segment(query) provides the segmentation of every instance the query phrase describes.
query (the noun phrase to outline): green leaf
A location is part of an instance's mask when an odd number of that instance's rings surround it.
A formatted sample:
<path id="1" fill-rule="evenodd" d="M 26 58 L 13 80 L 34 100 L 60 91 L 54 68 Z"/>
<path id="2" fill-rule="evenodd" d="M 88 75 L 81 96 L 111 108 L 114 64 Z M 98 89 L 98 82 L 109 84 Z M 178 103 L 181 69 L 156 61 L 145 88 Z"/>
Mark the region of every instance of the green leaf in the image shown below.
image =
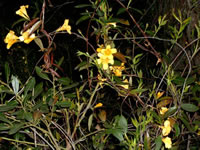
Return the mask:
<path id="1" fill-rule="evenodd" d="M 11 128 L 8 133 L 10 135 L 14 134 L 20 130 L 24 125 L 24 123 L 17 123 L 15 124 L 11 127 Z"/>
<path id="2" fill-rule="evenodd" d="M 11 77 L 12 79 L 12 81 L 11 81 L 14 93 L 17 94 L 19 90 L 19 81 L 17 77 L 13 76 Z"/>
<path id="3" fill-rule="evenodd" d="M 34 100 L 43 90 L 43 82 L 40 83 L 36 86 L 34 90 L 34 94 L 32 98 Z"/>
<path id="4" fill-rule="evenodd" d="M 18 104 L 17 101 L 12 101 L 8 103 L 0 106 L 0 112 L 3 112 L 8 111 L 14 109 L 17 105 Z"/>
<path id="5" fill-rule="evenodd" d="M 69 85 L 71 81 L 70 78 L 66 77 L 62 77 L 64 78 L 59 78 L 58 81 L 59 82 L 64 85 Z"/>
<path id="6" fill-rule="evenodd" d="M 118 84 L 126 85 L 126 83 L 122 82 L 120 78 L 116 76 L 113 76 L 114 81 Z"/>
<path id="7" fill-rule="evenodd" d="M 178 85 L 182 86 L 184 83 L 185 82 L 185 78 L 181 77 L 177 77 L 173 80 L 172 81 L 172 82 Z M 191 84 L 195 82 L 195 78 L 193 77 L 191 77 L 187 79 L 186 84 L 188 84 L 186 85 Z"/>
<path id="8" fill-rule="evenodd" d="M 8 83 L 10 75 L 10 68 L 8 62 L 5 62 L 5 67 L 4 65 L 5 70 L 5 74 L 7 83 Z"/>
<path id="9" fill-rule="evenodd" d="M 4 123 L 0 123 L 0 131 L 3 131 L 11 129 L 10 128 L 10 126 L 9 125 Z"/>
<path id="10" fill-rule="evenodd" d="M 199 110 L 199 107 L 193 104 L 185 103 L 186 104 L 181 104 L 181 108 L 186 111 L 191 112 L 195 112 Z"/>
<path id="11" fill-rule="evenodd" d="M 62 90 L 65 90 L 73 88 L 78 86 L 80 84 L 77 82 L 74 83 L 68 86 L 62 88 Z"/>
<path id="12" fill-rule="evenodd" d="M 91 7 L 91 5 L 89 4 L 79 4 L 81 5 L 76 5 L 75 8 L 82 8 L 87 7 Z"/>
<path id="13" fill-rule="evenodd" d="M 146 89 L 134 89 L 129 92 L 134 95 L 135 94 L 143 93 L 144 92 L 148 90 Z"/>
<path id="14" fill-rule="evenodd" d="M 26 95 L 28 91 L 32 91 L 34 87 L 36 82 L 34 77 L 32 78 L 31 78 L 25 87 L 24 91 L 25 95 Z"/>
<path id="15" fill-rule="evenodd" d="M 36 69 L 35 67 L 37 75 L 42 78 L 46 80 L 49 80 L 50 82 L 50 80 L 47 74 L 43 73 L 42 74 L 42 69 L 37 66 L 36 65 Z"/>
<path id="16" fill-rule="evenodd" d="M 175 135 L 177 138 L 180 134 L 180 129 L 177 123 L 175 123 L 174 126 L 175 131 Z"/>
<path id="17" fill-rule="evenodd" d="M 2 85 L 1 87 L 0 85 L 0 93 L 3 93 L 14 94 L 13 91 L 6 87 Z"/>
<path id="18" fill-rule="evenodd" d="M 31 112 L 25 112 L 24 115 L 25 119 L 30 122 L 33 121 L 33 116 Z"/>
<path id="19" fill-rule="evenodd" d="M 119 141 L 123 141 L 124 140 L 123 135 L 123 134 L 122 130 L 118 129 L 114 129 L 112 135 L 113 133 L 113 137 L 114 135 Z"/>
<path id="20" fill-rule="evenodd" d="M 155 139 L 155 143 L 156 145 L 155 150 L 160 150 L 162 145 L 162 140 L 161 136 L 159 136 Z"/>
<path id="21" fill-rule="evenodd" d="M 175 105 L 174 107 L 170 107 L 166 113 L 165 113 L 163 118 L 166 118 L 173 114 L 177 111 L 177 107 Z"/>
<path id="22" fill-rule="evenodd" d="M 6 122 L 7 123 L 12 124 L 6 117 L 3 113 L 0 113 L 0 121 Z"/>
<path id="23" fill-rule="evenodd" d="M 44 47 L 41 39 L 39 38 L 35 38 L 34 40 L 37 45 L 38 45 L 41 50 L 44 50 Z"/>
<path id="24" fill-rule="evenodd" d="M 116 15 L 118 15 L 123 13 L 127 10 L 124 8 L 119 8 Z"/>
<path id="25" fill-rule="evenodd" d="M 180 117 L 180 118 L 183 123 L 187 128 L 190 132 L 193 132 L 193 128 L 191 127 L 189 121 L 188 123 L 188 119 L 187 121 L 184 117 Z"/>
<path id="26" fill-rule="evenodd" d="M 93 115 L 92 113 L 89 117 L 88 122 L 88 130 L 90 131 L 92 124 L 93 119 Z"/>
<path id="27" fill-rule="evenodd" d="M 80 17 L 76 22 L 76 26 L 77 25 L 82 22 L 90 18 L 90 16 L 84 16 Z"/>
<path id="28" fill-rule="evenodd" d="M 126 134 L 128 129 L 128 124 L 126 118 L 122 115 L 121 115 L 118 120 L 117 127 L 121 128 L 123 130 L 124 134 Z"/>
<path id="29" fill-rule="evenodd" d="M 58 101 L 56 104 L 56 106 L 59 106 L 65 108 L 66 107 L 70 107 L 71 106 L 71 102 L 69 101 Z"/>

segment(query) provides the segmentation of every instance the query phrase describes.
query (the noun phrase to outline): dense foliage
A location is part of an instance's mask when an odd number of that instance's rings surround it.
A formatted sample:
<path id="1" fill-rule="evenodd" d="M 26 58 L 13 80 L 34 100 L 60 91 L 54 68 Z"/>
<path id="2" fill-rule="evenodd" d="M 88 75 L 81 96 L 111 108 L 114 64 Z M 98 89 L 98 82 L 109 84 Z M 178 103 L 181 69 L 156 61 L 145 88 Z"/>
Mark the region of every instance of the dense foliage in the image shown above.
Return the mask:
<path id="1" fill-rule="evenodd" d="M 171 149 L 175 150 L 182 149 L 198 150 L 200 146 L 200 114 L 199 110 L 200 104 L 199 49 L 200 30 L 199 11 L 199 2 L 195 0 L 177 0 L 176 2 L 168 0 L 164 1 L 158 0 L 151 1 L 113 0 L 63 1 L 38 0 L 18 5 L 13 12 L 14 22 L 1 25 L 2 33 L 1 49 L 0 104 L 0 149 L 47 150 L 65 150 L 94 150 L 114 149 L 131 150 L 146 150 L 153 149 L 158 150 Z"/>

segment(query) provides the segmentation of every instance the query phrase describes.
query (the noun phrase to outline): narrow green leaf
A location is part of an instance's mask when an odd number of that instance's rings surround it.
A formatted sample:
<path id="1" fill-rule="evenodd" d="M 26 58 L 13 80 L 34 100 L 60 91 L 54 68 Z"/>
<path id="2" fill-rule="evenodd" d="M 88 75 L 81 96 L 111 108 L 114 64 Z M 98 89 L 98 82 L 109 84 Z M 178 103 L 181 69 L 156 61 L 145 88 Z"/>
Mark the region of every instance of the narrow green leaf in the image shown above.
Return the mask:
<path id="1" fill-rule="evenodd" d="M 186 104 L 181 104 L 181 108 L 186 111 L 191 112 L 195 112 L 199 110 L 199 107 L 193 104 L 185 103 Z"/>
<path id="2" fill-rule="evenodd" d="M 34 87 L 36 82 L 34 77 L 32 78 L 31 78 L 25 87 L 24 91 L 25 95 L 26 95 L 28 91 L 32 91 Z"/>
<path id="3" fill-rule="evenodd" d="M 88 122 L 88 130 L 90 131 L 92 124 L 93 119 L 93 115 L 92 113 L 89 117 Z"/>
<path id="4" fill-rule="evenodd" d="M 4 123 L 0 123 L 0 131 L 3 131 L 11 129 L 10 128 L 10 126 L 9 125 Z"/>
<path id="5" fill-rule="evenodd" d="M 166 113 L 165 113 L 163 118 L 166 118 L 173 114 L 177 111 L 177 107 L 175 105 L 174 107 L 170 107 Z"/>
<path id="6" fill-rule="evenodd" d="M 146 89 L 134 89 L 129 92 L 132 94 L 137 94 L 142 93 L 148 90 Z"/>
<path id="7" fill-rule="evenodd" d="M 13 102 L 10 102 L 6 104 L 0 106 L 0 112 L 3 112 L 8 111 L 14 109 L 17 105 L 18 103 L 15 101 L 11 101 Z"/>
<path id="8" fill-rule="evenodd" d="M 25 119 L 30 122 L 31 121 L 33 121 L 33 116 L 31 112 L 25 112 L 24 115 Z"/>
<path id="9" fill-rule="evenodd" d="M 76 5 L 75 8 L 82 8 L 87 7 L 91 7 L 91 5 L 89 4 L 79 4 L 81 5 Z"/>
<path id="10" fill-rule="evenodd" d="M 80 84 L 77 82 L 74 83 L 68 86 L 62 88 L 62 90 L 65 90 L 73 88 L 78 86 Z"/>
<path id="11" fill-rule="evenodd" d="M 116 137 L 119 141 L 123 141 L 124 140 L 123 135 L 123 131 L 120 129 L 114 129 L 110 130 L 113 136 Z"/>
<path id="12" fill-rule="evenodd" d="M 71 102 L 69 101 L 58 101 L 56 104 L 56 106 L 59 106 L 65 108 L 66 107 L 70 107 L 71 106 Z"/>
<path id="13" fill-rule="evenodd" d="M 64 85 L 69 85 L 71 81 L 70 78 L 66 77 L 62 77 L 64 78 L 59 78 L 58 81 L 59 82 Z"/>
<path id="14" fill-rule="evenodd" d="M 10 68 L 8 62 L 5 62 L 5 67 L 4 65 L 5 70 L 5 74 L 7 83 L 8 83 L 10 75 Z"/>
<path id="15" fill-rule="evenodd" d="M 10 135 L 14 134 L 20 130 L 24 125 L 24 123 L 17 123 L 15 124 L 11 127 L 11 128 L 8 133 Z"/>
<path id="16" fill-rule="evenodd" d="M 34 40 L 37 45 L 38 45 L 41 50 L 44 50 L 44 47 L 42 42 L 40 38 L 35 38 Z"/>
<path id="17" fill-rule="evenodd" d="M 124 8 L 119 8 L 116 15 L 119 15 L 127 11 L 126 10 L 125 8 Z"/>
<path id="18" fill-rule="evenodd" d="M 161 136 L 159 136 L 155 139 L 155 143 L 156 145 L 155 150 L 160 150 L 162 145 L 162 140 Z"/>
<path id="19" fill-rule="evenodd" d="M 42 69 L 37 66 L 36 65 L 36 69 L 35 67 L 37 75 L 42 78 L 46 80 L 49 80 L 50 82 L 50 80 L 47 74 L 43 73 L 42 74 Z"/>
<path id="20" fill-rule="evenodd" d="M 35 87 L 34 92 L 32 99 L 34 100 L 43 90 L 43 82 L 40 83 Z"/>
<path id="21" fill-rule="evenodd" d="M 175 135 L 177 138 L 180 134 L 180 129 L 177 123 L 175 123 L 174 126 L 175 131 Z"/>
<path id="22" fill-rule="evenodd" d="M 190 132 L 193 132 L 193 128 L 191 127 L 189 123 L 185 118 L 181 117 L 180 118 L 181 120 Z"/>
<path id="23" fill-rule="evenodd" d="M 0 113 L 0 121 L 1 121 L 11 124 L 11 123 L 6 117 L 3 113 Z"/>
<path id="24" fill-rule="evenodd" d="M 76 22 L 76 26 L 77 25 L 82 22 L 90 18 L 90 16 L 84 16 L 80 17 Z"/>

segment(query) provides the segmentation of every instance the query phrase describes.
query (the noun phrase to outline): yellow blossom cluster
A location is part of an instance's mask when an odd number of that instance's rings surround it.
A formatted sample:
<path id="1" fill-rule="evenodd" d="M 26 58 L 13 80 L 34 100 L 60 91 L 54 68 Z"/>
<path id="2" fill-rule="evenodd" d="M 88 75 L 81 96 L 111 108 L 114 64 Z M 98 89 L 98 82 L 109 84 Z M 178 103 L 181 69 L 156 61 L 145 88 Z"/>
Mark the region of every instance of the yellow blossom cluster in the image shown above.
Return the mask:
<path id="1" fill-rule="evenodd" d="M 110 70 L 112 70 L 115 75 L 116 76 L 120 76 L 118 77 L 122 76 L 122 71 L 125 70 L 124 63 L 120 63 L 122 64 L 119 66 L 110 66 Z"/>
<path id="2" fill-rule="evenodd" d="M 36 38 L 35 34 L 30 32 L 32 31 L 29 29 L 27 30 L 26 31 L 21 33 L 21 36 L 17 37 L 19 36 L 16 36 L 14 31 L 10 30 L 9 32 L 6 36 L 4 40 L 5 43 L 7 43 L 7 49 L 11 49 L 10 48 L 14 43 L 19 42 L 20 42 L 20 41 L 25 43 L 28 44 L 33 40 Z M 30 20 L 30 19 L 27 13 L 26 8 L 30 7 L 28 5 L 24 6 L 25 5 L 21 6 L 20 5 L 20 9 L 16 11 L 16 15 L 17 14 L 23 17 L 28 20 Z"/>
<path id="3" fill-rule="evenodd" d="M 164 137 L 162 139 L 163 143 L 164 143 L 166 148 L 170 149 L 172 146 L 172 142 L 170 137 L 167 136 L 170 134 L 170 133 L 172 129 L 173 123 L 171 123 L 171 120 L 173 120 L 168 118 L 164 123 L 164 126 L 160 126 L 160 127 L 162 130 L 162 134 Z M 160 114 L 164 115 L 166 111 L 167 113 L 168 109 L 169 108 L 164 107 L 162 107 L 160 111 Z"/>
<path id="4" fill-rule="evenodd" d="M 32 27 L 31 29 L 27 29 L 27 30 L 21 33 L 21 36 L 16 36 L 14 31 L 10 30 L 8 34 L 6 36 L 4 40 L 4 41 L 7 45 L 7 49 L 11 49 L 9 48 L 15 43 L 19 42 L 23 42 L 27 44 L 28 44 L 33 40 L 37 37 L 36 36 L 35 33 L 32 33 Z M 24 18 L 29 21 L 30 21 L 30 19 L 29 14 L 28 16 L 26 9 L 30 6 L 26 5 L 22 5 L 21 7 L 20 5 L 20 9 L 16 11 L 16 14 Z M 69 21 L 68 19 L 65 19 L 64 23 L 61 27 L 56 30 L 56 32 L 62 31 L 66 30 L 70 35 L 71 33 L 71 26 L 68 25 Z M 33 26 L 34 28 L 34 25 Z"/>
<path id="5" fill-rule="evenodd" d="M 108 69 L 110 63 L 112 66 L 114 63 L 114 59 L 113 54 L 117 52 L 118 51 L 114 48 L 110 48 L 112 47 L 109 45 L 107 45 L 106 48 L 101 48 L 101 47 L 97 49 L 98 54 L 97 54 L 99 58 L 98 60 L 97 58 L 97 63 L 100 64 L 104 65 L 103 66 L 103 69 L 106 70 Z"/>

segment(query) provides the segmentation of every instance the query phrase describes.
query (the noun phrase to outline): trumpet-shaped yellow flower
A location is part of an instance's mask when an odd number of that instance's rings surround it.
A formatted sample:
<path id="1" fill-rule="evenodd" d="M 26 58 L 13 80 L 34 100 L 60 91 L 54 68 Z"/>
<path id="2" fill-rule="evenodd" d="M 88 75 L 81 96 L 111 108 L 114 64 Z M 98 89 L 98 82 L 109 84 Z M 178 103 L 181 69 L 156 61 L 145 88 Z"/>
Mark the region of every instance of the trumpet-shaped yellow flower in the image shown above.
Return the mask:
<path id="1" fill-rule="evenodd" d="M 61 27 L 56 30 L 57 32 L 66 30 L 70 35 L 71 33 L 71 27 L 72 26 L 68 25 L 69 21 L 69 19 L 65 19 L 64 23 Z"/>
<path id="2" fill-rule="evenodd" d="M 162 139 L 163 143 L 164 141 L 165 147 L 165 148 L 169 148 L 168 149 L 172 147 L 172 143 L 171 138 L 167 137 L 163 138 Z"/>
<path id="3" fill-rule="evenodd" d="M 168 110 L 168 108 L 166 107 L 161 107 L 160 112 L 161 115 L 164 115 Z"/>
<path id="4" fill-rule="evenodd" d="M 30 35 L 30 29 L 25 32 L 21 34 L 23 35 L 19 37 L 20 41 L 22 41 L 27 44 L 28 44 L 37 37 L 35 35 L 34 33 Z"/>
<path id="5" fill-rule="evenodd" d="M 163 136 L 167 136 L 171 131 L 172 127 L 171 129 L 170 121 L 168 120 L 167 120 L 164 122 L 164 126 L 161 126 L 162 130 L 162 134 Z"/>
<path id="6" fill-rule="evenodd" d="M 23 5 L 19 7 L 21 8 L 20 9 L 16 11 L 16 14 L 21 16 L 28 20 L 30 20 L 30 19 L 27 13 L 26 8 L 30 7 L 27 5 Z"/>
<path id="7" fill-rule="evenodd" d="M 5 43 L 7 43 L 7 49 L 11 49 L 10 48 L 14 43 L 18 42 L 19 37 L 16 36 L 14 31 L 10 30 L 5 39 L 4 40 Z"/>
<path id="8" fill-rule="evenodd" d="M 117 76 L 122 76 L 122 71 L 125 70 L 124 63 L 121 63 L 121 66 L 110 66 L 111 71 L 112 70 L 116 77 Z"/>
<path id="9" fill-rule="evenodd" d="M 95 105 L 94 108 L 98 108 L 103 106 L 103 104 L 101 103 L 99 103 Z"/>
<path id="10" fill-rule="evenodd" d="M 106 70 L 108 69 L 108 64 L 114 64 L 113 55 L 112 57 L 108 57 L 102 54 L 103 53 L 98 53 L 99 59 L 97 59 L 97 63 L 100 64 L 104 65 L 103 66 L 103 69 Z"/>
<path id="11" fill-rule="evenodd" d="M 112 55 L 118 51 L 114 48 L 110 48 L 112 47 L 109 45 L 107 45 L 106 48 L 101 50 L 101 53 L 105 56 L 110 58 L 110 59 L 114 56 Z"/>
<path id="12" fill-rule="evenodd" d="M 165 93 L 163 92 L 158 92 L 156 95 L 156 99 L 159 99 L 161 97 L 163 97 L 161 96 Z"/>

